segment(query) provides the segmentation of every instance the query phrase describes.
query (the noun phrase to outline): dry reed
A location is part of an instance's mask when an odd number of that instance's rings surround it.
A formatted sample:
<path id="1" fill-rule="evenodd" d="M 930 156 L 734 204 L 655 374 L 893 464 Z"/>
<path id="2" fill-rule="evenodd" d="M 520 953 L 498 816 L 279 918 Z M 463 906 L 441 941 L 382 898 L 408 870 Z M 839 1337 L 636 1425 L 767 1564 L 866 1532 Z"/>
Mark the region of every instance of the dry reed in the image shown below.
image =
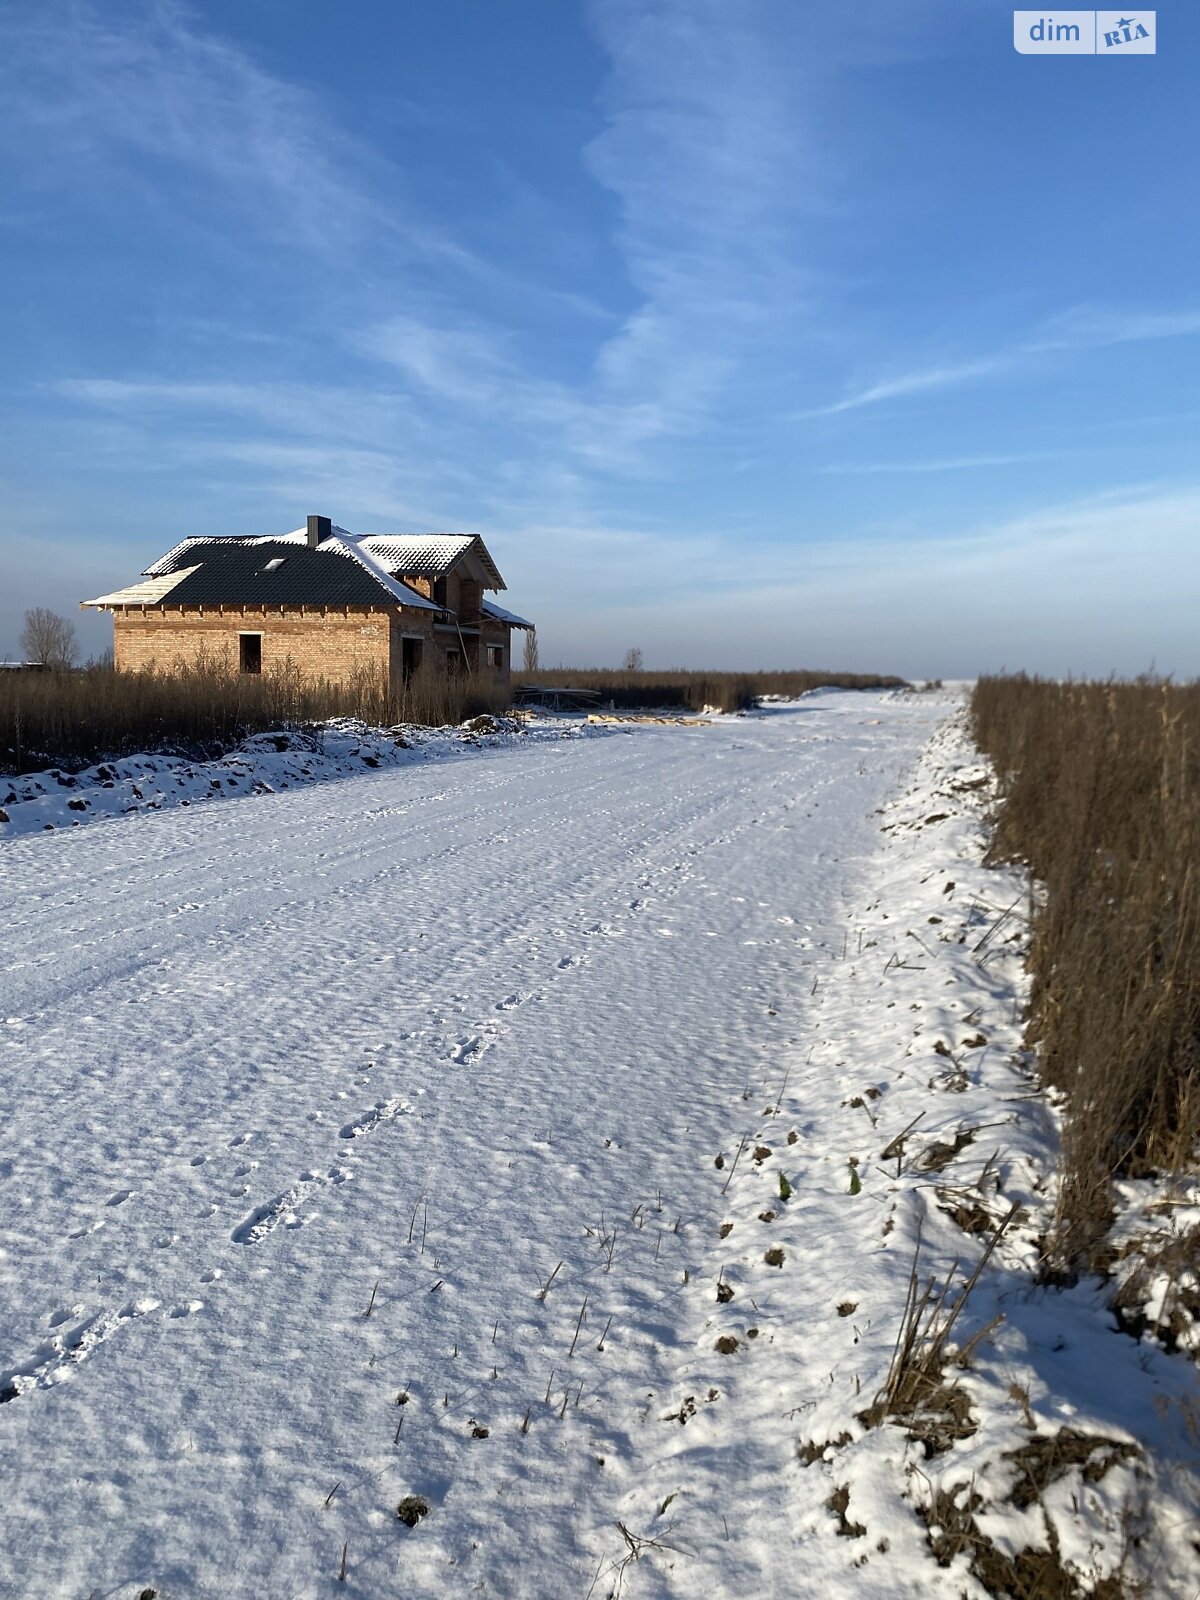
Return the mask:
<path id="1" fill-rule="evenodd" d="M 970 703 L 974 736 L 999 773 L 1000 799 L 991 858 L 1025 863 L 1039 886 L 1032 908 L 1030 1043 L 1037 1046 L 1043 1079 L 1067 1096 L 1062 1182 L 1052 1250 L 1057 1267 L 1068 1272 L 1107 1266 L 1112 1179 L 1182 1172 L 1194 1166 L 1200 1130 L 1200 687 L 1147 679 L 1126 683 L 1056 683 L 1020 676 L 980 679 Z"/>
<path id="2" fill-rule="evenodd" d="M 728 712 L 747 709 L 765 694 L 792 697 L 822 686 L 852 689 L 902 688 L 908 686 L 902 678 L 882 675 L 811 671 L 788 671 L 743 673 L 677 670 L 657 672 L 628 670 L 552 668 L 514 674 L 514 686 L 551 686 L 595 691 L 606 702 L 619 709 L 683 709 L 698 711 L 711 707 Z"/>
<path id="3" fill-rule="evenodd" d="M 188 670 L 151 670 L 117 673 L 103 666 L 72 672 L 0 674 L 0 771 L 16 774 L 53 766 L 75 768 L 98 761 L 151 750 L 207 758 L 223 754 L 252 733 L 315 724 L 335 716 L 351 716 L 375 726 L 456 724 L 473 715 L 503 711 L 508 701 L 507 689 L 480 674 L 418 673 L 407 681 L 391 680 L 384 674 L 362 671 L 345 683 L 306 680 L 293 662 L 256 676 L 233 672 L 222 657 L 212 656 Z"/>

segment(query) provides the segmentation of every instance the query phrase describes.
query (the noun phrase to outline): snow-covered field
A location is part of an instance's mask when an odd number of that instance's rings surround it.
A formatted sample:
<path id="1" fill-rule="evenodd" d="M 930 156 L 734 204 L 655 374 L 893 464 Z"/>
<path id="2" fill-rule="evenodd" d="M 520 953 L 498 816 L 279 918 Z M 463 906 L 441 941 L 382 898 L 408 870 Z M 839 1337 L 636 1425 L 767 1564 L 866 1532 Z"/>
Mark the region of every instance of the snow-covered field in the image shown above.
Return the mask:
<path id="1" fill-rule="evenodd" d="M 1020 1050 L 1022 883 L 980 866 L 986 778 L 956 727 L 951 696 L 823 693 L 749 718 L 487 742 L 453 762 L 415 761 L 212 806 L 139 810 L 92 827 L 21 832 L 0 844 L 3 1135 L 0 1141 L 0 1455 L 6 1492 L 0 1582 L 11 1595 L 182 1596 L 954 1596 L 980 1593 L 954 1543 L 952 1502 L 1001 1550 L 1052 1549 L 1088 1589 L 1124 1560 L 1162 1595 L 1194 1596 L 1200 1580 L 1190 1534 L 1197 1411 L 1190 1365 L 1113 1332 L 1099 1288 L 1037 1289 L 1031 1275 L 1052 1195 L 1055 1125 Z M 951 1366 L 941 1431 L 868 1416 L 892 1358 L 919 1232 L 922 1276 L 972 1270 L 1010 1208 L 1017 1207 L 953 1333 L 959 1347 L 1002 1312 L 966 1370 Z"/>
<path id="2" fill-rule="evenodd" d="M 486 741 L 491 747 L 518 739 L 523 744 L 596 733 L 584 723 L 556 727 L 551 719 L 524 722 L 484 716 L 456 728 L 403 727 L 388 731 L 370 728 L 352 719 L 335 719 L 316 730 L 254 734 L 223 757 L 206 760 L 159 754 L 122 757 L 71 773 L 57 768 L 0 779 L 0 841 L 33 832 L 44 832 L 173 808 L 185 808 L 254 794 L 273 793 L 389 767 L 406 766 L 463 757 Z"/>

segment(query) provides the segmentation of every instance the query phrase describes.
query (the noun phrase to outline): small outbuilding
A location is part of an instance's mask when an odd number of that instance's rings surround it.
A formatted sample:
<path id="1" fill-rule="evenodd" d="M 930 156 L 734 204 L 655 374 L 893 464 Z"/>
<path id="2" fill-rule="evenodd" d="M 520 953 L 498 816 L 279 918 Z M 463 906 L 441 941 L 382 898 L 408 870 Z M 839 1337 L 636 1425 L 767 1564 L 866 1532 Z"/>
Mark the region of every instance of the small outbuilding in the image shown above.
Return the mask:
<path id="1" fill-rule="evenodd" d="M 478 534 L 354 535 L 322 516 L 309 515 L 306 527 L 278 536 L 202 536 L 185 539 L 144 570 L 139 582 L 80 604 L 113 613 L 115 670 L 198 665 L 215 659 L 246 675 L 288 667 L 308 679 L 343 683 L 361 672 L 387 673 L 394 682 L 419 671 L 480 673 L 508 681 L 513 630 L 532 630 L 533 624 L 495 604 L 487 594 L 507 588 L 482 538 Z"/>

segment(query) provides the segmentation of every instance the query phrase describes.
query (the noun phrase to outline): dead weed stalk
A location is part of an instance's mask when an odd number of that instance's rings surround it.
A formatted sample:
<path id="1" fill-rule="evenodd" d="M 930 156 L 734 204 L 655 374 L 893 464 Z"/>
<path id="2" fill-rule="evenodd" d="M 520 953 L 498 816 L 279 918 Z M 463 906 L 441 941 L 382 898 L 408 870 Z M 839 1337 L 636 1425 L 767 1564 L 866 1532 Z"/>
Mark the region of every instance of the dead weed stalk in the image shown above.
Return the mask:
<path id="1" fill-rule="evenodd" d="M 955 1296 L 956 1262 L 939 1290 L 933 1276 L 922 1284 L 919 1270 L 922 1239 L 920 1228 L 909 1276 L 905 1305 L 887 1377 L 870 1407 L 860 1415 L 860 1422 L 873 1427 L 894 1419 L 924 1446 L 927 1457 L 939 1453 L 977 1430 L 970 1413 L 970 1401 L 954 1379 L 947 1380 L 946 1369 L 952 1363 L 962 1370 L 968 1367 L 977 1347 L 1003 1319 L 999 1315 L 976 1332 L 963 1346 L 952 1346 L 952 1334 L 988 1260 L 1019 1209 L 1015 1205 L 999 1223 L 974 1269 Z"/>

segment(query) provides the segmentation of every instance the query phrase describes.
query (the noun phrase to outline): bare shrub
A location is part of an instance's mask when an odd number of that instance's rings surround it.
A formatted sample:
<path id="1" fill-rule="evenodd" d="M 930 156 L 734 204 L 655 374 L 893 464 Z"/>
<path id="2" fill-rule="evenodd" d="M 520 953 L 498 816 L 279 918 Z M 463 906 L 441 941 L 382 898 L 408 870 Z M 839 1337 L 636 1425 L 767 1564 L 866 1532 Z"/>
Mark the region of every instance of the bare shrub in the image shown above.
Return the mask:
<path id="1" fill-rule="evenodd" d="M 53 669 L 67 669 L 74 663 L 77 651 L 76 629 L 70 621 L 43 607 L 26 610 L 19 645 L 26 660 Z"/>
<path id="2" fill-rule="evenodd" d="M 918 1233 L 905 1304 L 890 1365 L 884 1384 L 859 1420 L 870 1428 L 890 1420 L 899 1423 L 931 1456 L 949 1449 L 956 1440 L 970 1437 L 976 1430 L 967 1396 L 947 1370 L 952 1365 L 961 1370 L 968 1367 L 979 1344 L 992 1332 L 1000 1317 L 977 1331 L 963 1346 L 956 1345 L 951 1337 L 968 1300 L 999 1241 L 1017 1213 L 1014 1206 L 996 1228 L 972 1274 L 956 1288 L 954 1267 L 939 1291 L 933 1277 L 921 1284 L 919 1273 L 921 1237 Z"/>

